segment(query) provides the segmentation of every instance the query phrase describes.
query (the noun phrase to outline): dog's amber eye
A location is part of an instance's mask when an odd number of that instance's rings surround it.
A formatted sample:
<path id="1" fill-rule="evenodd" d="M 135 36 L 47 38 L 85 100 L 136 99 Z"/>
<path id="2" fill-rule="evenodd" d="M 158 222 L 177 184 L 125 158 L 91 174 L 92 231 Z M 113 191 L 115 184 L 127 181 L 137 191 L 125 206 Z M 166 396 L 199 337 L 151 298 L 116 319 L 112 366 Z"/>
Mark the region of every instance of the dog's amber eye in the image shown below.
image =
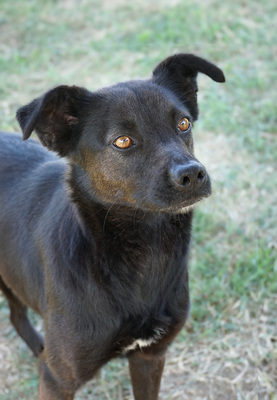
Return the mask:
<path id="1" fill-rule="evenodd" d="M 123 149 L 130 148 L 133 143 L 132 139 L 130 137 L 126 136 L 122 136 L 118 138 L 117 138 L 113 144 L 118 148 Z"/>
<path id="2" fill-rule="evenodd" d="M 178 128 L 179 130 L 183 132 L 187 131 L 190 127 L 190 123 L 188 119 L 187 118 L 183 118 L 179 121 Z"/>

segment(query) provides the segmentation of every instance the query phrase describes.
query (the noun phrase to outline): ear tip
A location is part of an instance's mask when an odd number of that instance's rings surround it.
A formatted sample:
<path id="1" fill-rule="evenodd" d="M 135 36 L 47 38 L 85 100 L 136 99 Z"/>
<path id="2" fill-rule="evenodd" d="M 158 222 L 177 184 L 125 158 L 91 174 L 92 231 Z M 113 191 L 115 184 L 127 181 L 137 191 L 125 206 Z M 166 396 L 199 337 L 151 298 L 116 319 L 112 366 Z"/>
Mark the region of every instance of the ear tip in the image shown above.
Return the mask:
<path id="1" fill-rule="evenodd" d="M 196 76 L 198 72 L 204 73 L 205 74 L 215 81 L 221 83 L 225 82 L 225 78 L 224 74 L 222 70 L 212 63 L 196 55 L 188 53 L 177 53 L 167 58 L 157 65 L 153 72 L 153 75 L 156 79 L 158 75 L 166 74 L 173 74 L 177 69 L 181 70 L 188 75 L 192 76 L 192 75 Z"/>
<path id="2" fill-rule="evenodd" d="M 34 100 L 33 102 L 25 106 L 20 107 L 16 112 L 16 118 L 18 122 L 21 129 L 23 135 L 22 138 L 24 141 L 28 139 L 31 135 L 31 134 L 34 129 L 34 122 L 33 120 L 34 118 L 30 120 L 28 114 L 30 112 L 34 112 L 33 107 L 30 107 L 37 104 Z"/>
<path id="3" fill-rule="evenodd" d="M 222 70 L 218 69 L 218 71 L 215 81 L 221 83 L 227 82 L 226 81 L 225 76 Z"/>
<path id="4" fill-rule="evenodd" d="M 25 133 L 23 130 L 23 133 L 22 140 L 25 141 L 29 138 L 31 134 L 29 132 L 25 131 Z"/>

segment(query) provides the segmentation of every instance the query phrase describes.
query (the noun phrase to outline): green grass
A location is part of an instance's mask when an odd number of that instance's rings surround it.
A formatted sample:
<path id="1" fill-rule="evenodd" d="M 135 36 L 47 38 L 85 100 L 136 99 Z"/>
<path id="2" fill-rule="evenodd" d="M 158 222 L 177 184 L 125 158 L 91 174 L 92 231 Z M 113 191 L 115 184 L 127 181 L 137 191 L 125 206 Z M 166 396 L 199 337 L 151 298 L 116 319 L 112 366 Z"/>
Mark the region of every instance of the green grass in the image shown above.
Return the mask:
<path id="1" fill-rule="evenodd" d="M 276 280 L 277 269 L 276 250 L 268 248 L 265 242 L 256 242 L 254 246 L 248 247 L 248 240 L 242 236 L 242 245 L 246 247 L 246 251 L 241 251 L 237 254 L 228 251 L 227 253 L 219 255 L 217 247 L 218 240 L 212 240 L 201 244 L 201 239 L 196 245 L 195 255 L 191 271 L 191 287 L 193 295 L 192 320 L 199 322 L 214 319 L 215 315 L 218 322 L 229 317 L 229 304 L 239 300 L 243 308 L 247 304 L 248 308 L 254 313 L 259 310 L 259 304 L 266 298 L 272 298 L 273 302 L 277 292 L 277 278 Z M 231 234 L 234 240 L 235 235 Z M 207 304 L 209 307 L 207 311 Z"/>
<path id="2" fill-rule="evenodd" d="M 238 0 L 227 2 L 216 0 L 177 0 L 170 5 L 167 1 L 107 1 L 72 0 L 56 1 L 15 0 L 11 2 L 0 0 L 0 107 L 1 129 L 14 131 L 19 129 L 14 116 L 17 108 L 55 85 L 63 83 L 82 85 L 92 90 L 118 81 L 140 77 L 149 77 L 156 64 L 169 55 L 178 52 L 193 52 L 215 62 L 224 70 L 227 80 L 226 84 L 220 85 L 203 76 L 199 76 L 199 94 L 200 118 L 195 127 L 195 144 L 197 157 L 207 166 L 213 179 L 214 195 L 197 208 L 195 215 L 190 273 L 192 301 L 191 314 L 187 330 L 182 332 L 177 342 L 176 349 L 188 343 L 212 343 L 216 338 L 234 334 L 236 345 L 244 342 L 243 331 L 248 332 L 249 325 L 256 332 L 264 327 L 263 341 L 270 343 L 271 337 L 276 337 L 277 251 L 277 198 L 276 193 L 277 127 L 277 44 L 276 40 L 277 10 L 276 1 Z M 104 371 L 104 376 L 96 385 L 84 388 L 79 399 L 94 397 L 101 399 L 129 398 L 130 386 L 124 361 L 114 361 Z M 15 365 L 19 372 L 19 381 L 10 385 L 8 394 L 0 394 L 1 400 L 34 398 L 36 382 L 35 363 L 10 331 L 5 330 L 4 337 L 15 344 L 19 350 Z M 273 380 L 277 356 L 276 351 L 265 349 L 265 361 L 273 367 L 263 367 L 269 383 Z M 0 302 L 0 323 L 8 327 L 6 304 Z M 240 398 L 250 399 L 250 389 L 239 387 Z M 272 384 L 266 383 L 268 398 L 276 400 Z M 173 398 L 174 389 L 168 389 L 162 398 Z M 179 356 L 173 348 L 173 358 Z M 251 360 L 258 369 L 259 362 Z M 214 397 L 223 399 L 223 394 Z"/>

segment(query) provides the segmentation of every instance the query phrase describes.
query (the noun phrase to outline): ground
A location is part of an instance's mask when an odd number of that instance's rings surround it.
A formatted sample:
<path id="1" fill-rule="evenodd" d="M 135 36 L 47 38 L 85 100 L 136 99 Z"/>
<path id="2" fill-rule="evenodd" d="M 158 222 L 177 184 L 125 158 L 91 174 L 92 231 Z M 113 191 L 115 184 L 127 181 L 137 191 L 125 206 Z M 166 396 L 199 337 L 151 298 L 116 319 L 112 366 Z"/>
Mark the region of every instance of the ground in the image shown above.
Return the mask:
<path id="1" fill-rule="evenodd" d="M 149 77 L 156 64 L 169 55 L 178 52 L 192 52 L 211 60 L 223 69 L 227 79 L 226 84 L 220 85 L 203 76 L 199 76 L 199 95 L 200 117 L 194 128 L 196 155 L 208 169 L 213 181 L 213 195 L 198 206 L 195 217 L 190 265 L 192 305 L 188 323 L 168 352 L 160 399 L 221 400 L 277 400 L 277 327 L 276 323 L 277 285 L 277 207 L 276 184 L 277 146 L 277 44 L 276 40 L 277 10 L 276 1 L 235 0 L 231 2 L 216 0 L 132 1 L 119 0 L 115 1 L 66 0 L 58 2 L 47 0 L 42 3 L 34 0 L 1 3 L 0 24 L 0 68 L 1 72 L 0 95 L 1 130 L 19 131 L 14 115 L 17 108 L 59 83 L 82 85 L 92 90 L 121 80 Z M 38 379 L 36 361 L 10 325 L 6 302 L 0 296 L 0 400 L 33 400 L 37 398 Z M 101 375 L 84 387 L 77 395 L 78 400 L 92 399 L 107 400 L 132 399 L 130 382 L 126 360 L 114 360 L 101 370 Z M 41 331 L 43 323 L 32 315 L 35 324 Z"/>

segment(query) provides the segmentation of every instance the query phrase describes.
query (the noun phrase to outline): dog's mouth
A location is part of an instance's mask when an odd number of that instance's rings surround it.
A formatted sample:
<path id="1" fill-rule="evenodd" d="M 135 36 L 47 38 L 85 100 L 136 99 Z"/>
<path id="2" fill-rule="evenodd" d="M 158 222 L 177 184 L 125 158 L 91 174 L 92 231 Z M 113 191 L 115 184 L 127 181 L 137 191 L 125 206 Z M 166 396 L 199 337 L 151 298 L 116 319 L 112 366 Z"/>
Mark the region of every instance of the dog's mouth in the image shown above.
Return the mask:
<path id="1" fill-rule="evenodd" d="M 192 204 L 170 209 L 169 211 L 174 214 L 183 214 L 193 210 L 194 208 L 202 199 L 199 199 Z"/>
<path id="2" fill-rule="evenodd" d="M 194 207 L 204 199 L 210 196 L 212 192 L 211 186 L 210 179 L 207 179 L 206 185 L 199 190 L 194 191 L 190 193 L 186 193 L 185 191 L 169 191 L 161 197 L 157 194 L 152 197 L 153 204 L 150 199 L 150 208 L 156 209 L 156 211 L 169 213 L 176 214 L 183 214 L 188 212 L 194 209 Z"/>
<path id="3" fill-rule="evenodd" d="M 193 210 L 197 204 L 199 204 L 203 199 L 204 198 L 208 196 L 203 196 L 203 197 L 192 200 L 183 204 L 177 206 L 173 206 L 165 208 L 162 208 L 158 211 L 163 212 L 165 212 L 175 214 L 184 214 L 188 212 Z"/>
<path id="4" fill-rule="evenodd" d="M 141 190 L 138 190 L 133 198 L 135 202 L 140 203 L 139 199 L 143 199 L 144 207 L 153 211 L 170 213 L 175 214 L 183 214 L 190 211 L 200 202 L 211 195 L 212 191 L 210 176 L 202 166 L 204 179 L 198 172 L 197 178 L 192 177 L 188 174 L 187 181 L 184 179 L 176 183 L 173 178 L 166 175 L 166 178 L 161 182 L 156 180 Z"/>
<path id="5" fill-rule="evenodd" d="M 181 198 L 176 201 L 177 199 L 172 199 L 166 198 L 168 199 L 162 199 L 158 196 L 155 196 L 154 199 L 148 201 L 144 200 L 141 204 L 139 201 L 135 201 L 138 207 L 142 209 L 154 212 L 159 212 L 173 214 L 183 214 L 193 210 L 201 201 L 211 195 L 211 188 L 203 193 L 184 199 Z"/>

